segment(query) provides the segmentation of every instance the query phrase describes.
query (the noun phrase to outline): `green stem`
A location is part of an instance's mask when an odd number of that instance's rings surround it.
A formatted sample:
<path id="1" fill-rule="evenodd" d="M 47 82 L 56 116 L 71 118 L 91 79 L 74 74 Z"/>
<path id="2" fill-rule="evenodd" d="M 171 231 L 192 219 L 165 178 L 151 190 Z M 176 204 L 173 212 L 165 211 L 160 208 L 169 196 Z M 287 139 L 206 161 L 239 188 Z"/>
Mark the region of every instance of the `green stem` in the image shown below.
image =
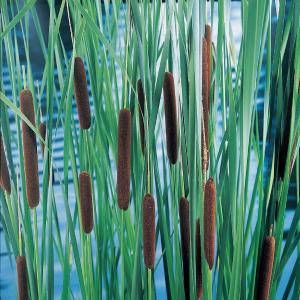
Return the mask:
<path id="1" fill-rule="evenodd" d="M 151 269 L 147 269 L 147 273 L 148 285 L 148 300 L 151 300 L 152 297 L 151 292 L 151 273 L 152 273 Z"/>
<path id="2" fill-rule="evenodd" d="M 124 298 L 124 264 L 124 212 L 125 211 L 121 210 L 121 299 L 123 300 Z"/>

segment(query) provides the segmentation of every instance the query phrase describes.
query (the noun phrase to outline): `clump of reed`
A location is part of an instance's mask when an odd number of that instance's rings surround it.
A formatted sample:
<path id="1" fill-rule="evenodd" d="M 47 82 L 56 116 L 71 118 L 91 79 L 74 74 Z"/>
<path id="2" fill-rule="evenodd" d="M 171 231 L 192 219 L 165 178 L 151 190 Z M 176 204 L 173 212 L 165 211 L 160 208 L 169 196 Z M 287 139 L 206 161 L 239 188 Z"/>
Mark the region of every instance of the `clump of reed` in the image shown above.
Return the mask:
<path id="1" fill-rule="evenodd" d="M 140 78 L 137 83 L 138 100 L 139 104 L 139 125 L 140 131 L 141 147 L 143 154 L 145 150 L 145 131 L 144 122 L 145 114 L 144 116 L 145 97 L 144 90 L 143 88 L 142 81 Z"/>
<path id="2" fill-rule="evenodd" d="M 178 154 L 178 143 L 177 120 L 177 112 L 176 103 L 175 86 L 174 81 L 173 74 L 167 71 L 164 76 L 163 88 L 164 100 L 165 119 L 166 133 L 167 152 L 169 160 L 170 160 L 171 164 L 175 164 L 177 162 Z"/>
<path id="3" fill-rule="evenodd" d="M 17 256 L 16 259 L 17 272 L 18 286 L 18 299 L 21 300 L 25 300 L 29 299 L 27 283 L 27 270 L 26 257 L 24 256 Z"/>
<path id="4" fill-rule="evenodd" d="M 256 289 L 257 297 L 255 297 L 259 300 L 268 300 L 269 298 L 269 294 L 272 276 L 273 265 L 274 261 L 275 245 L 275 238 L 271 236 L 266 236 L 263 241 L 260 259 L 258 272 L 257 285 L 257 291 Z"/>
<path id="5" fill-rule="evenodd" d="M 81 172 L 79 176 L 79 182 L 80 200 L 80 204 L 81 218 L 83 231 L 87 234 L 88 234 L 92 231 L 94 222 L 93 221 L 93 210 L 92 195 L 92 191 L 90 174 L 87 172 Z"/>
<path id="6" fill-rule="evenodd" d="M 155 251 L 156 253 L 155 244 L 155 202 L 153 196 L 150 194 L 146 194 L 143 200 L 142 206 L 143 218 L 143 232 L 144 254 L 144 260 L 145 266 L 149 269 L 153 269 L 155 264 Z"/>
<path id="7" fill-rule="evenodd" d="M 22 122 L 22 137 L 23 141 L 24 161 L 25 170 L 26 188 L 27 197 L 28 203 L 30 208 L 34 208 L 38 205 L 39 201 L 39 189 L 38 166 L 38 162 L 37 147 L 36 136 L 33 130 L 28 126 L 24 120 Z M 22 112 L 32 124 L 35 127 L 35 115 L 34 110 L 32 93 L 28 90 L 22 90 L 20 96 L 20 104 Z"/>
<path id="8" fill-rule="evenodd" d="M 196 290 L 197 300 L 200 300 L 202 297 L 203 290 L 202 283 L 202 278 L 201 259 L 201 245 L 200 226 L 200 221 L 201 220 L 197 219 L 196 226 L 196 240 L 195 238 L 196 244 Z"/>
<path id="9" fill-rule="evenodd" d="M 120 209 L 127 210 L 129 205 L 130 191 L 130 183 L 131 161 L 131 112 L 127 109 L 122 109 L 119 114 L 118 133 L 118 150 L 117 173 L 117 191 L 118 205 Z"/>
<path id="10" fill-rule="evenodd" d="M 204 200 L 204 250 L 206 259 L 209 266 L 210 270 L 212 269 L 214 263 L 215 247 L 215 235 L 216 201 L 216 189 L 215 184 L 213 178 L 209 178 L 205 185 Z"/>
<path id="11" fill-rule="evenodd" d="M 183 273 L 184 285 L 185 295 L 186 299 L 190 299 L 190 289 L 189 270 L 190 248 L 190 240 L 189 207 L 189 202 L 185 197 L 181 197 L 179 204 L 180 229 L 181 235 L 181 243 L 182 257 Z"/>
<path id="12" fill-rule="evenodd" d="M 83 61 L 80 57 L 76 57 L 74 61 L 74 88 L 77 106 L 79 122 L 82 129 L 89 129 L 91 125 L 91 117 L 89 99 L 87 84 L 86 75 Z"/>
<path id="13" fill-rule="evenodd" d="M 4 144 L 2 139 L 2 135 L 0 131 L 0 186 L 9 194 L 11 194 L 11 185 L 8 167 L 7 161 L 4 148 Z"/>

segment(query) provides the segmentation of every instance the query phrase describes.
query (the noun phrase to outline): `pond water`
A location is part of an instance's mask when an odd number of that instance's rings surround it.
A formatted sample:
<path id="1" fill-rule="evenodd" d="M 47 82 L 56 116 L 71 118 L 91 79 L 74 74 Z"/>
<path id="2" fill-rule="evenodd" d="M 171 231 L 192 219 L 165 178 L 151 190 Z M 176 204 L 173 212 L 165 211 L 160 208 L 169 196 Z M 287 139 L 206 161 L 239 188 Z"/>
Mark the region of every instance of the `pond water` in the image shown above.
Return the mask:
<path id="1" fill-rule="evenodd" d="M 16 279 L 14 259 L 8 255 L 5 244 L 4 235 L 0 230 L 0 299 L 12 299 L 16 297 Z M 58 128 L 56 135 L 53 142 L 53 150 L 54 162 L 57 168 L 63 170 L 63 128 Z M 241 18 L 240 7 L 240 3 L 232 3 L 231 19 L 234 37 L 237 47 L 241 40 L 241 26 L 240 22 Z M 157 292 L 157 298 L 162 299 L 166 298 L 163 269 L 163 264 L 160 263 L 155 274 L 155 280 Z M 59 300 L 62 287 L 62 273 L 60 265 L 56 256 L 54 269 L 55 289 L 55 298 Z M 287 265 L 285 275 L 282 280 L 278 294 L 278 299 L 281 299 L 286 282 L 285 278 L 289 275 L 296 259 L 294 254 Z M 5 93 L 9 98 L 11 97 L 10 84 L 7 68 L 4 66 L 2 75 Z M 72 288 L 75 298 L 79 297 L 79 289 L 75 269 L 71 275 Z M 34 75 L 37 80 L 41 80 L 41 66 L 38 57 L 33 66 Z M 66 218 L 65 213 L 60 213 L 59 217 L 62 236 L 64 236 L 66 228 Z M 73 199 L 69 204 L 74 207 L 74 191 L 70 172 L 70 185 L 69 190 L 70 192 L 69 199 Z M 288 229 L 293 215 L 293 211 L 287 211 L 287 215 L 285 229 Z M 54 190 L 57 199 L 62 198 L 61 186 L 55 185 Z M 219 114 L 217 133 L 218 141 L 221 137 L 221 115 Z M 263 95 L 259 94 L 260 96 L 257 101 L 258 110 L 263 110 Z M 64 206 L 63 201 L 57 201 L 57 211 L 64 212 Z M 256 163 L 253 157 L 253 166 L 251 172 L 253 179 L 256 171 Z M 77 117 L 76 110 L 74 101 L 73 111 L 75 118 Z M 38 217 L 38 225 L 41 226 L 41 214 Z M 13 155 L 17 156 L 17 149 L 13 148 Z M 43 6 L 37 11 L 43 15 Z M 157 255 L 161 255 L 161 248 L 159 245 Z M 42 161 L 40 156 L 40 165 L 39 170 L 42 170 Z M 12 125 L 12 133 L 17 132 Z M 120 22 L 120 27 L 124 26 L 124 22 Z M 214 30 L 214 40 L 216 40 L 216 33 Z M 215 12 L 215 23 L 217 20 L 217 15 Z M 293 189 L 294 182 L 291 186 Z M 22 60 L 22 52 L 21 57 Z"/>

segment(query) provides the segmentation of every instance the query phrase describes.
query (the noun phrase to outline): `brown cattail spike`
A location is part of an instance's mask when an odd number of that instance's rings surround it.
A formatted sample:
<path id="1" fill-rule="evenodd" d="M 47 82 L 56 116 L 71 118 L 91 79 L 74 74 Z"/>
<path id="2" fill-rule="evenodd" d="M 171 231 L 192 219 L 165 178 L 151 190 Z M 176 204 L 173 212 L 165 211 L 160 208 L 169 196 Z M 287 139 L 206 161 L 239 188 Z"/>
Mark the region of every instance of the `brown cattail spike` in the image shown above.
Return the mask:
<path id="1" fill-rule="evenodd" d="M 182 251 L 183 273 L 184 283 L 185 295 L 186 299 L 190 299 L 189 276 L 189 268 L 190 246 L 190 235 L 189 214 L 189 203 L 187 199 L 183 197 L 180 199 L 179 206 L 180 227 L 181 235 L 181 245 Z"/>
<path id="2" fill-rule="evenodd" d="M 201 260 L 201 245 L 200 226 L 200 221 L 201 220 L 197 219 L 196 228 L 196 284 L 197 300 L 200 300 L 202 297 L 203 288 L 202 285 L 202 279 Z"/>
<path id="3" fill-rule="evenodd" d="M 127 210 L 129 205 L 130 191 L 131 152 L 131 115 L 130 110 L 124 109 L 119 112 L 118 138 L 118 152 L 117 175 L 117 190 L 118 204 L 120 209 Z"/>
<path id="4" fill-rule="evenodd" d="M 4 146 L 2 138 L 2 134 L 0 132 L 0 185 L 9 195 L 11 192 L 11 186 L 9 172 L 6 157 L 4 149 Z"/>
<path id="5" fill-rule="evenodd" d="M 137 85 L 138 98 L 139 106 L 139 123 L 140 131 L 141 145 L 142 151 L 144 154 L 145 144 L 145 136 L 144 119 L 145 117 L 144 112 L 145 98 L 144 91 L 141 79 L 139 79 Z"/>
<path id="6" fill-rule="evenodd" d="M 41 123 L 39 127 L 39 132 L 41 136 L 44 141 L 46 140 L 46 127 L 45 123 Z M 41 147 L 42 153 L 44 156 L 44 150 L 45 146 L 43 141 L 41 141 Z"/>
<path id="7" fill-rule="evenodd" d="M 74 87 L 77 106 L 79 122 L 80 122 L 80 127 L 83 129 L 89 129 L 91 124 L 91 119 L 89 99 L 87 84 L 86 75 L 83 61 L 80 57 L 76 57 L 74 63 Z"/>
<path id="8" fill-rule="evenodd" d="M 25 256 L 17 256 L 16 259 L 17 272 L 18 284 L 18 299 L 21 300 L 25 300 L 29 299 L 28 295 L 27 278 L 27 271 L 26 260 Z"/>
<path id="9" fill-rule="evenodd" d="M 209 266 L 210 270 L 212 269 L 214 263 L 215 245 L 215 226 L 216 204 L 216 189 L 214 181 L 212 178 L 209 178 L 205 186 L 204 205 L 204 250 L 206 259 Z"/>
<path id="10" fill-rule="evenodd" d="M 155 259 L 155 202 L 153 197 L 149 194 L 146 194 L 143 200 L 143 230 L 144 252 L 144 262 L 146 267 L 150 269 L 154 269 Z"/>
<path id="11" fill-rule="evenodd" d="M 204 132 L 202 140 L 202 154 L 203 158 L 205 155 L 206 162 L 207 163 L 203 165 L 207 171 L 209 158 L 208 156 L 209 142 L 209 87 L 209 70 L 207 43 L 205 39 L 203 39 L 202 56 L 202 96 L 203 112 Z"/>
<path id="12" fill-rule="evenodd" d="M 178 144 L 177 121 L 177 115 L 176 100 L 174 80 L 172 73 L 166 71 L 164 78 L 163 88 L 164 98 L 165 119 L 166 131 L 167 153 L 170 161 L 173 165 L 176 163 L 178 156 Z"/>
<path id="13" fill-rule="evenodd" d="M 37 144 L 36 140 L 36 136 L 33 130 L 23 121 L 22 122 L 23 148 L 24 152 L 25 180 L 26 178 L 26 190 L 28 202 L 31 209 L 37 206 L 39 202 L 39 188 L 38 167 Z M 33 126 L 35 126 L 35 118 L 32 93 L 28 90 L 23 90 L 20 95 L 20 101 L 21 109 L 22 113 L 26 116 Z"/>
<path id="14" fill-rule="evenodd" d="M 209 77 L 208 75 L 208 86 L 210 87 L 211 68 L 211 53 L 212 39 L 212 35 L 211 26 L 207 24 L 205 26 L 205 37 L 207 48 L 207 53 L 206 51 L 207 56 L 208 70 Z"/>
<path id="15" fill-rule="evenodd" d="M 261 255 L 260 260 L 259 270 L 257 282 L 257 299 L 260 300 L 268 300 L 269 298 L 269 293 L 271 282 L 273 266 L 275 249 L 275 241 L 274 237 L 270 236 L 266 236 L 263 242 Z"/>
<path id="16" fill-rule="evenodd" d="M 93 209 L 92 196 L 91 179 L 89 173 L 85 172 L 81 172 L 79 176 L 80 201 L 81 217 L 82 225 L 84 232 L 88 234 L 92 231 L 93 227 Z"/>

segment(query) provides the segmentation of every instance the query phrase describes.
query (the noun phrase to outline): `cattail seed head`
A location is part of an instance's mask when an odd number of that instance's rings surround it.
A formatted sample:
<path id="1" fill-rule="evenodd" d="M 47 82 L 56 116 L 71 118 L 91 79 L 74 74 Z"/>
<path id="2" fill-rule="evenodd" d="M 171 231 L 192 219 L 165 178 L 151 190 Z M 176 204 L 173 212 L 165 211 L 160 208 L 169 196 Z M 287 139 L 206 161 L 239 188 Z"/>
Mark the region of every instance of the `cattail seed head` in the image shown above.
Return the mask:
<path id="1" fill-rule="evenodd" d="M 204 206 L 204 250 L 206 259 L 209 266 L 210 270 L 212 269 L 214 263 L 215 245 L 215 228 L 216 206 L 216 189 L 214 181 L 212 178 L 209 178 L 205 185 Z"/>
<path id="2" fill-rule="evenodd" d="M 275 241 L 274 237 L 270 236 L 265 237 L 265 238 L 263 242 L 261 255 L 260 260 L 259 270 L 257 284 L 257 299 L 260 300 L 268 300 L 269 298 L 269 293 L 271 282 L 273 266 L 275 249 Z"/>
<path id="3" fill-rule="evenodd" d="M 93 211 L 92 194 L 91 179 L 89 173 L 85 172 L 81 172 L 79 176 L 80 201 L 81 217 L 82 225 L 84 232 L 88 234 L 92 231 L 93 227 Z"/>
<path id="4" fill-rule="evenodd" d="M 200 226 L 200 221 L 201 220 L 197 219 L 196 228 L 196 271 L 196 284 L 197 300 L 200 300 L 202 297 L 203 288 L 202 285 L 202 279 L 201 260 L 201 245 Z"/>
<path id="5" fill-rule="evenodd" d="M 145 135 L 144 120 L 145 116 L 144 114 L 145 96 L 141 79 L 139 79 L 137 85 L 138 98 L 139 106 L 139 123 L 140 131 L 141 145 L 142 151 L 144 154 L 145 146 Z"/>
<path id="6" fill-rule="evenodd" d="M 11 186 L 9 172 L 6 157 L 4 149 L 4 144 L 2 139 L 2 135 L 0 132 L 0 185 L 9 195 L 11 192 Z"/>
<path id="7" fill-rule="evenodd" d="M 204 167 L 208 168 L 208 164 L 209 158 L 208 154 L 209 142 L 209 105 L 210 107 L 209 98 L 209 72 L 208 53 L 207 55 L 208 50 L 207 43 L 205 39 L 203 39 L 202 56 L 202 96 L 203 114 L 204 130 L 204 134 L 202 140 L 202 155 L 205 154 L 203 151 L 206 151 L 207 159 L 206 157 L 207 162 Z"/>
<path id="8" fill-rule="evenodd" d="M 118 151 L 117 174 L 117 190 L 118 204 L 120 209 L 127 210 L 128 206 L 129 206 L 130 190 L 131 154 L 131 115 L 130 111 L 126 109 L 122 109 L 119 114 L 118 137 Z"/>
<path id="9" fill-rule="evenodd" d="M 41 123 L 39 127 L 39 132 L 41 136 L 44 141 L 46 140 L 46 125 L 45 123 Z M 41 141 L 41 147 L 42 153 L 44 156 L 44 149 L 45 147 L 44 142 Z"/>
<path id="10" fill-rule="evenodd" d="M 33 208 L 37 206 L 39 202 L 39 188 L 38 167 L 37 144 L 36 140 L 36 136 L 34 132 L 23 120 L 22 122 L 22 130 L 23 144 L 24 160 L 27 198 L 30 208 Z M 35 126 L 35 118 L 32 93 L 28 90 L 23 90 L 20 95 L 20 104 L 22 113 L 26 116 L 31 123 Z"/>
<path id="11" fill-rule="evenodd" d="M 142 207 L 143 205 L 143 231 L 144 253 L 144 262 L 146 267 L 153 270 L 155 263 L 155 209 L 155 203 L 154 199 L 151 194 L 148 194 L 144 196 Z"/>
<path id="12" fill-rule="evenodd" d="M 79 122 L 80 122 L 80 127 L 83 129 L 89 129 L 91 124 L 91 119 L 89 99 L 87 84 L 86 75 L 83 61 L 80 57 L 76 57 L 74 63 L 74 87 L 77 106 Z"/>
<path id="13" fill-rule="evenodd" d="M 189 276 L 189 268 L 190 246 L 190 234 L 189 213 L 189 201 L 184 197 L 180 198 L 179 207 L 180 226 L 181 236 L 181 245 L 182 251 L 183 273 L 184 283 L 185 295 L 186 299 L 190 299 Z"/>
<path id="14" fill-rule="evenodd" d="M 209 82 L 209 86 L 210 88 L 210 84 L 211 68 L 211 53 L 212 39 L 212 35 L 211 26 L 207 24 L 205 26 L 205 37 L 207 48 L 207 55 L 208 71 L 209 76 L 208 78 Z"/>
<path id="15" fill-rule="evenodd" d="M 172 73 L 166 71 L 164 78 L 163 88 L 164 98 L 165 119 L 166 131 L 167 153 L 170 161 L 173 165 L 176 163 L 178 156 L 178 144 L 177 121 L 177 115 L 176 100 L 174 80 Z"/>
<path id="16" fill-rule="evenodd" d="M 18 299 L 21 300 L 25 300 L 29 299 L 28 295 L 27 278 L 27 271 L 26 260 L 25 256 L 17 256 L 16 259 L 17 272 L 18 284 Z"/>

